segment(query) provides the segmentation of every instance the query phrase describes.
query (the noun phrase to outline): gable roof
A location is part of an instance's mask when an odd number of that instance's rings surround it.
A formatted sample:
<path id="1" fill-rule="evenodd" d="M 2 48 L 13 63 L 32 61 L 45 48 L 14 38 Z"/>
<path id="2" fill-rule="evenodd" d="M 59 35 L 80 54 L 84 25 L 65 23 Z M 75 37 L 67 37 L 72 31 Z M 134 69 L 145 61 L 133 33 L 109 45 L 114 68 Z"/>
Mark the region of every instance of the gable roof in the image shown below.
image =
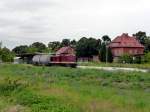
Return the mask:
<path id="1" fill-rule="evenodd" d="M 127 47 L 140 48 L 144 48 L 144 46 L 134 37 L 127 35 L 129 34 L 123 33 L 122 35 L 115 38 L 109 45 L 110 48 L 117 47 Z"/>
<path id="2" fill-rule="evenodd" d="M 63 47 L 59 49 L 56 53 L 57 54 L 68 54 L 68 50 L 70 49 L 74 49 L 72 48 L 68 46 L 69 47 Z"/>

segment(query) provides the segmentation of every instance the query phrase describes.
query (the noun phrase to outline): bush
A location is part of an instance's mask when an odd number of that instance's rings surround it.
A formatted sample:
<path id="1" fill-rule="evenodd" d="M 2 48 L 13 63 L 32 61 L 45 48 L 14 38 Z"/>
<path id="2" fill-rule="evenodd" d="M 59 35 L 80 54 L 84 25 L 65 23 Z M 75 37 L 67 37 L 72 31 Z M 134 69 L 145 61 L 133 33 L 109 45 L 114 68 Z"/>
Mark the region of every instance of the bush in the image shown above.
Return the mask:
<path id="1" fill-rule="evenodd" d="M 7 48 L 2 48 L 4 49 L 0 49 L 0 60 L 2 60 L 4 62 L 12 62 L 14 57 L 14 54 Z"/>
<path id="2" fill-rule="evenodd" d="M 119 58 L 119 62 L 122 63 L 132 63 L 133 61 L 132 56 L 131 56 L 128 54 L 124 54 L 120 57 Z"/>
<path id="3" fill-rule="evenodd" d="M 142 60 L 143 59 L 139 56 L 137 57 L 135 57 L 133 61 L 133 63 L 141 64 Z"/>
<path id="4" fill-rule="evenodd" d="M 144 59 L 146 63 L 150 63 L 150 52 L 149 52 L 145 54 Z"/>

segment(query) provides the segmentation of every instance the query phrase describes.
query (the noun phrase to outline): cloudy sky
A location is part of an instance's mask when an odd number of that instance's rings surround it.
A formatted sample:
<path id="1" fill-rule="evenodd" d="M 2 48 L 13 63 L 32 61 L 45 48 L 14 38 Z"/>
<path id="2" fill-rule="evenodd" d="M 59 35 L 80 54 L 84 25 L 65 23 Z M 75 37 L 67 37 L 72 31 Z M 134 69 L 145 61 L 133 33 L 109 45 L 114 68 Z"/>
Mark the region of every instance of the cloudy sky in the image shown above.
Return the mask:
<path id="1" fill-rule="evenodd" d="M 150 32 L 150 0 L 0 0 L 0 41 L 2 41 L 4 46 L 11 48 L 15 47 L 16 45 L 27 44 L 31 44 L 32 42 L 39 41 L 46 43 L 56 40 L 61 40 L 62 38 L 77 39 L 84 36 L 88 37 L 92 37 L 99 38 L 107 33 L 112 39 L 118 35 L 122 34 L 123 32 L 127 33 L 132 34 L 140 30 L 146 31 L 149 36 Z"/>

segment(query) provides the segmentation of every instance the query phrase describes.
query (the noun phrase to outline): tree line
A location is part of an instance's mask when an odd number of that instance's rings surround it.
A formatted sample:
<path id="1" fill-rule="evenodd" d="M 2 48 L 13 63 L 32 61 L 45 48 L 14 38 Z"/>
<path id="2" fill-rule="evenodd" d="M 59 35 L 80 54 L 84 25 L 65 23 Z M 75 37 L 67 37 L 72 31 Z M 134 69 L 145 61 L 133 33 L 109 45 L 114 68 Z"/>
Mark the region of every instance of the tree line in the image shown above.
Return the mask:
<path id="1" fill-rule="evenodd" d="M 83 37 L 77 41 L 77 40 L 64 39 L 61 41 L 57 41 L 49 42 L 48 45 L 43 44 L 45 43 L 39 42 L 35 42 L 30 45 L 23 45 L 17 46 L 11 50 L 10 50 L 7 48 L 6 47 L 2 48 L 2 42 L 0 45 L 0 59 L 5 62 L 9 61 L 8 62 L 13 60 L 13 58 L 16 54 L 33 53 L 37 52 L 40 53 L 52 53 L 56 52 L 59 48 L 67 46 L 70 46 L 74 48 L 76 52 L 77 57 L 88 57 L 90 58 L 95 55 L 99 56 L 99 57 L 102 62 L 104 62 L 107 60 L 108 62 L 112 62 L 113 60 L 112 54 L 110 48 L 105 47 L 111 42 L 111 38 L 107 35 L 105 35 L 101 37 L 103 38 L 97 39 L 92 37 L 88 38 L 87 37 Z M 133 34 L 139 42 L 145 46 L 145 48 L 144 52 L 146 53 L 150 52 L 150 36 L 147 36 L 145 32 L 140 31 L 134 34 Z M 107 57 L 106 55 L 107 53 Z"/>

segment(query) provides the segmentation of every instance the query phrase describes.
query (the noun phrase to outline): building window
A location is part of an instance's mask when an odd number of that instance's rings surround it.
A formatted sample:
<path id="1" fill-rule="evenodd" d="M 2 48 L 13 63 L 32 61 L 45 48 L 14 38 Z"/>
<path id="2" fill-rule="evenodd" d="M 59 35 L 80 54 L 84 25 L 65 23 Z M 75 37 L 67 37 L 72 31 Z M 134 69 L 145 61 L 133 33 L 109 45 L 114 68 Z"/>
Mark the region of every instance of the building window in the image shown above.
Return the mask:
<path id="1" fill-rule="evenodd" d="M 115 55 L 118 55 L 118 50 L 115 50 Z"/>
<path id="2" fill-rule="evenodd" d="M 129 53 L 132 54 L 133 53 L 132 50 L 129 50 Z"/>
<path id="3" fill-rule="evenodd" d="M 134 50 L 134 54 L 137 54 L 137 50 Z"/>

